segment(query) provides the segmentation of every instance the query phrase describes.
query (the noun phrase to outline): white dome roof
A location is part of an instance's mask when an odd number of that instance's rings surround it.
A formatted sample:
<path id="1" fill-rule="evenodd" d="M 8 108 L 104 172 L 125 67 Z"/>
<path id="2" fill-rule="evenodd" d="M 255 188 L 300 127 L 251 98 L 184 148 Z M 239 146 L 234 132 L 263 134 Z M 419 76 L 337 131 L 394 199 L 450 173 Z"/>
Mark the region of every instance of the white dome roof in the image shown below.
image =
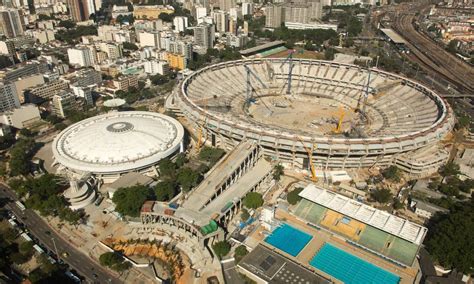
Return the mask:
<path id="1" fill-rule="evenodd" d="M 120 173 L 149 167 L 178 150 L 184 134 L 183 126 L 173 118 L 161 114 L 149 112 L 131 111 L 129 112 L 113 112 L 83 120 L 66 128 L 56 137 L 53 143 L 53 154 L 57 161 L 64 166 L 77 171 L 97 173 Z"/>

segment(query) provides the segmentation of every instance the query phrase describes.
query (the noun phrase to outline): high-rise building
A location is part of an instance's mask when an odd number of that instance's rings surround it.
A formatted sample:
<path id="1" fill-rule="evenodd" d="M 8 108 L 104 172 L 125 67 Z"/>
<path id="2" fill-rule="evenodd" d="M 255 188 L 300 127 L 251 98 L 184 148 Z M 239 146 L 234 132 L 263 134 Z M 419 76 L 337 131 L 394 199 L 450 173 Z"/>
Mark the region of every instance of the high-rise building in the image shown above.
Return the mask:
<path id="1" fill-rule="evenodd" d="M 237 20 L 232 18 L 232 19 L 229 20 L 229 33 L 236 35 L 238 31 L 238 29 Z"/>
<path id="2" fill-rule="evenodd" d="M 86 16 L 88 18 L 86 15 L 88 12 L 87 6 L 87 2 L 84 0 L 67 0 L 67 3 L 71 17 L 72 17 L 73 21 L 78 22 L 80 22 L 86 20 Z"/>
<path id="3" fill-rule="evenodd" d="M 247 2 L 243 2 L 242 5 L 242 14 L 243 16 L 248 15 L 252 15 L 253 13 L 253 3 Z"/>
<path id="4" fill-rule="evenodd" d="M 234 8 L 230 8 L 229 12 L 230 18 L 231 18 L 235 20 L 243 18 L 242 17 L 242 11 L 240 7 L 232 7 Z"/>
<path id="5" fill-rule="evenodd" d="M 24 31 L 23 26 L 19 12 L 17 9 L 10 9 L 0 8 L 0 32 L 4 34 L 8 38 L 12 38 L 17 37 L 23 35 Z"/>
<path id="6" fill-rule="evenodd" d="M 236 1 L 234 0 L 219 0 L 219 6 L 220 10 L 222 10 L 228 12 L 230 11 L 230 8 L 232 8 L 236 6 Z"/>
<path id="7" fill-rule="evenodd" d="M 279 5 L 272 5 L 266 7 L 265 10 L 266 17 L 265 26 L 271 28 L 279 28 L 284 21 L 284 17 L 285 15 L 283 6 Z"/>
<path id="8" fill-rule="evenodd" d="M 192 59 L 192 55 L 193 51 L 192 43 L 180 40 L 175 40 L 177 41 L 171 41 L 167 48 L 166 47 L 166 51 L 184 56 L 187 60 Z"/>
<path id="9" fill-rule="evenodd" d="M 5 40 L 7 41 L 0 41 L 0 54 L 10 55 L 14 55 L 15 53 L 15 47 L 14 42 L 10 40 Z"/>
<path id="10" fill-rule="evenodd" d="M 207 16 L 208 14 L 208 9 L 205 7 L 196 7 L 196 18 L 199 25 L 202 21 L 203 23 L 203 18 Z"/>
<path id="11" fill-rule="evenodd" d="M 229 29 L 229 14 L 224 11 L 218 10 L 217 10 L 213 12 L 213 17 L 216 29 L 217 32 L 224 33 L 228 31 Z"/>
<path id="12" fill-rule="evenodd" d="M 101 43 L 100 46 L 101 51 L 105 52 L 106 53 L 109 60 L 116 60 L 122 57 L 123 55 L 123 51 L 122 44 L 108 43 Z"/>
<path id="13" fill-rule="evenodd" d="M 173 19 L 174 30 L 177 32 L 183 32 L 187 29 L 188 25 L 188 18 L 184 16 L 178 16 Z"/>
<path id="14" fill-rule="evenodd" d="M 152 75 L 161 74 L 159 75 L 164 75 L 168 73 L 169 71 L 169 66 L 168 62 L 164 61 L 153 60 L 149 60 L 144 63 L 144 69 L 145 73 Z"/>
<path id="15" fill-rule="evenodd" d="M 204 23 L 200 23 L 194 30 L 194 40 L 197 45 L 204 49 L 212 48 L 214 44 L 215 37 L 214 32 L 214 26 L 210 24 Z"/>
<path id="16" fill-rule="evenodd" d="M 289 5 L 284 8 L 285 12 L 284 21 L 287 22 L 304 23 L 308 23 L 310 18 L 309 11 L 310 13 L 310 11 L 306 5 Z"/>
<path id="17" fill-rule="evenodd" d="M 0 112 L 4 112 L 16 108 L 20 107 L 20 103 L 18 95 L 15 88 L 13 84 L 8 84 L 0 83 Z"/>
<path id="18" fill-rule="evenodd" d="M 75 97 L 73 93 L 65 91 L 62 91 L 52 97 L 52 113 L 57 116 L 60 117 L 65 118 L 66 116 L 66 112 L 74 108 L 75 108 L 76 104 Z"/>
<path id="19" fill-rule="evenodd" d="M 139 43 L 140 47 L 148 47 L 161 48 L 160 41 L 160 32 L 158 31 L 141 31 L 138 35 Z"/>
<path id="20" fill-rule="evenodd" d="M 93 66 L 97 63 L 97 59 L 96 52 L 95 48 L 90 46 L 81 46 L 83 47 L 69 48 L 67 52 L 68 52 L 69 63 L 72 65 L 78 65 L 82 67 L 88 67 Z"/>

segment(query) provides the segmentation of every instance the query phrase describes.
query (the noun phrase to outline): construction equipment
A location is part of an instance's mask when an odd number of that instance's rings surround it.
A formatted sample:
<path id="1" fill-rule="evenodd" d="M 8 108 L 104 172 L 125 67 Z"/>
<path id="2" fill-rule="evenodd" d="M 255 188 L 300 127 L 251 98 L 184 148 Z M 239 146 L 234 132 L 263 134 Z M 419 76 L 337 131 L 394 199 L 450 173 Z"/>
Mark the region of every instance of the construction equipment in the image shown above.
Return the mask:
<path id="1" fill-rule="evenodd" d="M 264 82 L 259 78 L 259 76 L 246 65 L 244 65 L 247 74 L 246 83 L 246 100 L 247 104 L 253 101 L 253 97 L 252 96 L 256 91 L 253 87 L 251 83 L 251 77 L 253 76 L 263 87 L 267 89 L 268 88 Z"/>
<path id="2" fill-rule="evenodd" d="M 345 111 L 343 107 L 341 106 L 339 107 L 338 116 L 338 121 L 336 126 L 333 131 L 334 133 L 338 133 L 338 134 L 342 132 L 342 126 L 343 120 L 345 116 Z"/>
<path id="3" fill-rule="evenodd" d="M 293 61 L 293 54 L 296 53 L 296 50 L 291 50 L 290 49 L 289 54 L 283 63 L 280 66 L 280 70 L 287 62 L 289 65 L 288 74 L 287 85 L 287 89 L 286 94 L 289 95 L 291 94 L 291 88 L 292 76 L 293 66 L 294 68 Z M 301 50 L 297 52 L 299 53 L 303 53 L 304 51 L 305 50 Z"/>
<path id="4" fill-rule="evenodd" d="M 371 69 L 369 68 L 367 68 L 368 72 L 368 76 L 367 83 L 365 87 L 365 90 L 359 99 L 358 104 L 356 109 L 362 114 L 362 117 L 365 121 L 366 114 L 365 109 L 366 111 L 366 106 L 369 94 L 369 88 L 371 76 Z"/>
<path id="5" fill-rule="evenodd" d="M 311 180 L 314 182 L 317 182 L 318 180 L 317 176 L 316 175 L 316 171 L 315 167 L 313 163 L 313 153 L 317 146 L 313 142 L 312 147 L 313 148 L 308 148 L 304 143 L 301 137 L 297 136 L 298 139 L 302 144 L 308 155 L 308 161 L 310 169 L 311 176 Z"/>

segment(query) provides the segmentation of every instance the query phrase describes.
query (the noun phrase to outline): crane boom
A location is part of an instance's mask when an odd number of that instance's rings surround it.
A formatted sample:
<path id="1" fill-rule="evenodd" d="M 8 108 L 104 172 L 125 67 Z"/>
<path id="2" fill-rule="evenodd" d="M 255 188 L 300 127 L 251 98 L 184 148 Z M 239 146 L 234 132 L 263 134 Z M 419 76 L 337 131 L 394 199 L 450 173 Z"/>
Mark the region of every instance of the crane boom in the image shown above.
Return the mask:
<path id="1" fill-rule="evenodd" d="M 283 65 L 287 63 L 288 61 L 289 67 L 287 83 L 287 89 L 286 94 L 289 95 L 291 94 L 291 88 L 292 76 L 293 66 L 294 68 L 293 61 L 293 55 L 295 52 L 295 50 L 291 50 L 289 53 L 289 54 L 283 63 L 280 66 L 280 70 L 283 66 Z"/>
<path id="2" fill-rule="evenodd" d="M 315 145 L 317 144 L 312 144 L 312 148 L 307 147 L 304 143 L 304 141 L 300 138 L 302 137 L 297 136 L 298 140 L 302 143 L 303 147 L 306 151 L 308 155 L 308 161 L 310 169 L 311 175 L 311 179 L 313 182 L 317 182 L 318 179 L 316 175 L 316 169 L 313 163 L 313 158 L 312 160 L 313 153 L 317 146 Z"/>
<path id="3" fill-rule="evenodd" d="M 243 66 L 245 67 L 247 74 L 246 94 L 248 103 L 251 99 L 253 89 L 254 90 L 251 83 L 251 77 L 253 76 L 264 88 L 268 88 L 266 84 L 260 79 L 258 75 L 254 72 L 246 65 Z"/>

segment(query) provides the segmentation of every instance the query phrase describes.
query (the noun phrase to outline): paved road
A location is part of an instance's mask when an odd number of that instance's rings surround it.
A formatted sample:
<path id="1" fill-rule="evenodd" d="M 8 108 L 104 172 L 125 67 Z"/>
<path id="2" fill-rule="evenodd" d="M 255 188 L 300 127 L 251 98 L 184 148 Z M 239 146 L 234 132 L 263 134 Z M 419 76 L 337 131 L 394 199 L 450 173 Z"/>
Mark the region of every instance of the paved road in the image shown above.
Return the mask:
<path id="1" fill-rule="evenodd" d="M 123 283 L 119 279 L 103 268 L 87 256 L 82 253 L 53 230 L 49 226 L 46 222 L 37 215 L 33 210 L 26 209 L 23 213 L 14 203 L 17 199 L 14 193 L 9 189 L 3 185 L 0 184 L 0 197 L 14 200 L 5 206 L 12 211 L 17 217 L 18 221 L 23 223 L 27 228 L 31 235 L 39 239 L 41 246 L 55 253 L 56 251 L 54 244 L 55 243 L 59 255 L 70 267 L 72 269 L 76 270 L 80 275 L 85 277 L 89 283 Z M 65 258 L 61 256 L 65 251 L 70 255 Z M 97 278 L 93 277 L 95 273 L 98 277 Z"/>

